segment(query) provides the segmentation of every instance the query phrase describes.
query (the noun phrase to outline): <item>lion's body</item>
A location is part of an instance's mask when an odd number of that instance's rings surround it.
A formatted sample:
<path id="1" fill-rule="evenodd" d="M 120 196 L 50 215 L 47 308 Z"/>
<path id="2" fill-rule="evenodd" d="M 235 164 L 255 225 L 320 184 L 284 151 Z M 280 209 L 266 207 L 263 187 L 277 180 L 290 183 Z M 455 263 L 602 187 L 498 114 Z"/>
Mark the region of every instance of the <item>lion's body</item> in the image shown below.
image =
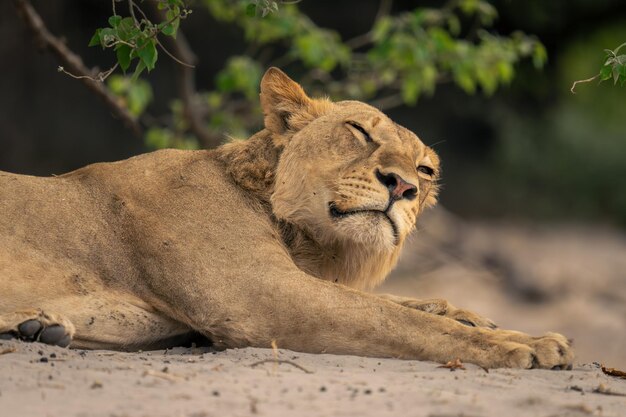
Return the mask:
<path id="1" fill-rule="evenodd" d="M 412 134 L 368 106 L 355 102 L 310 101 L 284 74 L 272 69 L 264 79 L 261 98 L 266 115 L 266 128 L 248 141 L 231 144 L 213 151 L 160 151 L 119 162 L 92 165 L 59 177 L 41 178 L 0 173 L 0 333 L 27 334 L 23 324 L 38 321 L 44 328 L 61 325 L 72 339 L 72 347 L 91 348 L 142 349 L 175 343 L 197 331 L 221 347 L 269 346 L 273 339 L 282 347 L 302 351 L 425 359 L 445 361 L 458 358 L 485 366 L 565 366 L 571 362 L 572 354 L 563 336 L 552 334 L 536 339 L 520 333 L 465 326 L 457 321 L 488 327 L 491 322 L 437 300 L 426 302 L 390 296 L 385 298 L 358 291 L 378 285 L 395 265 L 404 241 L 421 210 L 435 201 L 438 157 Z"/>

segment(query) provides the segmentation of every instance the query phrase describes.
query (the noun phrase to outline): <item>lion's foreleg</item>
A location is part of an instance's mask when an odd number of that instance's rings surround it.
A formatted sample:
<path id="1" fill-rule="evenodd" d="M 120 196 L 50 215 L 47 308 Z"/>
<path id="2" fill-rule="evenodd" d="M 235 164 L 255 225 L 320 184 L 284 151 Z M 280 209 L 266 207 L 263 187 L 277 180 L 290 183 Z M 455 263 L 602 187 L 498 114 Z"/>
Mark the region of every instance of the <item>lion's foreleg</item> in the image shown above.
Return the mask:
<path id="1" fill-rule="evenodd" d="M 185 294 L 184 298 L 192 305 L 179 314 L 188 316 L 189 324 L 225 347 L 270 347 L 273 340 L 279 347 L 303 352 L 345 354 L 364 356 L 405 358 L 445 362 L 456 358 L 486 367 L 566 367 L 574 357 L 564 337 L 555 334 L 536 339 L 520 333 L 469 327 L 448 318 L 401 306 L 383 299 L 311 277 L 299 272 L 266 276 L 249 276 L 241 279 L 233 278 L 218 293 L 208 288 L 201 299 L 196 293 Z M 195 305 L 201 300 L 203 305 Z"/>

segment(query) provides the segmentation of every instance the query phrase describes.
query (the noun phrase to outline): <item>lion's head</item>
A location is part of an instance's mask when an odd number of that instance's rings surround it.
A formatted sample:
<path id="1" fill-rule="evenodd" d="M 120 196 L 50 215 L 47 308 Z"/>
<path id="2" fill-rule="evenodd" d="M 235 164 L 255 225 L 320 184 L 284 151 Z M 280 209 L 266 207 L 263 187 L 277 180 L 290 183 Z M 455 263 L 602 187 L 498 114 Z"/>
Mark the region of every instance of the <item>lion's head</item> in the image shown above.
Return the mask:
<path id="1" fill-rule="evenodd" d="M 270 140 L 281 153 L 266 165 L 269 172 L 258 171 L 263 162 L 255 162 L 257 177 L 274 179 L 267 194 L 275 217 L 302 230 L 315 247 L 296 248 L 292 241 L 290 249 L 299 265 L 312 274 L 358 287 L 371 287 L 382 280 L 395 264 L 404 241 L 412 230 L 421 211 L 436 202 L 439 159 L 434 151 L 425 145 L 414 133 L 395 123 L 380 111 L 364 103 L 355 101 L 332 102 L 326 99 L 313 99 L 307 96 L 303 89 L 280 70 L 271 67 L 261 80 L 261 103 L 265 117 L 265 131 L 258 134 Z M 248 179 L 240 175 L 240 184 Z"/>

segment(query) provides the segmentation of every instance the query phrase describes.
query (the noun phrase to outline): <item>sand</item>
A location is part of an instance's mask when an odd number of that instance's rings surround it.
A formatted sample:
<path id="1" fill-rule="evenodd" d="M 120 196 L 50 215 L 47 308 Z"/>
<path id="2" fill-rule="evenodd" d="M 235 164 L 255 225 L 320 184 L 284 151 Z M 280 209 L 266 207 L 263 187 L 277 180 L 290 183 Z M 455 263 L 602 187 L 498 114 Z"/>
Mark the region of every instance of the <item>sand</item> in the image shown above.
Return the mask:
<path id="1" fill-rule="evenodd" d="M 17 350 L 0 356 L 0 416 L 107 416 L 181 416 L 198 417 L 221 416 L 479 416 L 626 416 L 626 381 L 604 375 L 594 364 L 578 365 L 571 371 L 523 370 L 485 370 L 466 364 L 467 369 L 451 371 L 431 362 L 305 354 L 278 349 L 277 358 L 299 365 L 302 369 L 289 363 L 255 363 L 274 358 L 273 350 L 252 348 L 212 353 L 204 349 L 178 348 L 168 351 L 125 353 L 105 351 L 79 351 L 19 342 L 4 342 L 0 348 Z"/>

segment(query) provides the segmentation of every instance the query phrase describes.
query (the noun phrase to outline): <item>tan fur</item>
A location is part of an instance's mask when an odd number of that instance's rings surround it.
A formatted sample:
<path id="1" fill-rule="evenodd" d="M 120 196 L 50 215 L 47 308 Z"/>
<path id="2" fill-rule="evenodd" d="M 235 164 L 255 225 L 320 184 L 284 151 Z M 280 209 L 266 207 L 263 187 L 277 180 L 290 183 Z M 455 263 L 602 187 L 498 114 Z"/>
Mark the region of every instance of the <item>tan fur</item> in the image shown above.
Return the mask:
<path id="1" fill-rule="evenodd" d="M 269 69 L 263 79 L 260 90 L 266 128 L 247 141 L 229 144 L 213 151 L 161 151 L 114 163 L 95 164 L 59 177 L 45 179 L 0 172 L 0 333 L 15 332 L 21 322 L 46 314 L 45 325 L 62 324 L 72 336 L 72 348 L 143 349 L 177 343 L 195 331 L 211 339 L 217 347 L 269 346 L 274 339 L 280 347 L 299 351 L 447 361 L 457 358 L 486 367 L 567 367 L 574 357 L 565 337 L 552 333 L 537 339 L 521 333 L 493 329 L 493 322 L 439 300 L 422 301 L 392 296 L 376 296 L 360 291 L 380 284 L 395 265 L 402 247 L 422 210 L 436 202 L 439 161 L 437 155 L 414 135 L 374 108 L 356 101 L 333 102 L 308 98 L 302 88 L 277 69 Z"/>

